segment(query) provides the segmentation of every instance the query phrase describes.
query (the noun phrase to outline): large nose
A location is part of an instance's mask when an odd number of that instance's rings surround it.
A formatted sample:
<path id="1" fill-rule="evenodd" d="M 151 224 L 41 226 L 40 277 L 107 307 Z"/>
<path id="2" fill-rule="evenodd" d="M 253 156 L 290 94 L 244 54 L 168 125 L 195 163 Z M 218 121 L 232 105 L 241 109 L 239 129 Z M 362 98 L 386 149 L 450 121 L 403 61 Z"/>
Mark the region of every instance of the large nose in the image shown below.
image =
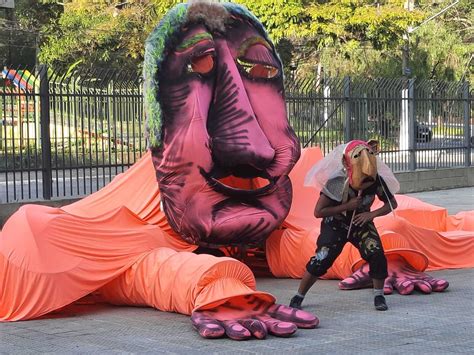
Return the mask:
<path id="1" fill-rule="evenodd" d="M 248 97 L 240 74 L 230 50 L 224 40 L 217 40 L 216 44 L 217 60 L 217 69 L 214 99 L 210 109 L 207 124 L 207 128 L 211 138 L 212 150 L 214 158 L 221 166 L 229 168 L 237 166 L 250 166 L 259 170 L 266 168 L 273 160 L 275 152 L 258 123 Z"/>
<path id="2" fill-rule="evenodd" d="M 371 158 L 367 150 L 363 150 L 361 153 L 362 165 L 362 173 L 368 176 L 374 177 L 375 178 L 377 171 L 375 164 Z"/>

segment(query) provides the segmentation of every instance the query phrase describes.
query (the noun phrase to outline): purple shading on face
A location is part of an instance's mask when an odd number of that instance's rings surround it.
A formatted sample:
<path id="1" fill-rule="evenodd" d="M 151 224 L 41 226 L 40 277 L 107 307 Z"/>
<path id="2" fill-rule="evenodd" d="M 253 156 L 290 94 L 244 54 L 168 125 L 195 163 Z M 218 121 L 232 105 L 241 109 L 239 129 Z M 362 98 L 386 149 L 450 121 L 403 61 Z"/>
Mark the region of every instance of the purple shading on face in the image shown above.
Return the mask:
<path id="1" fill-rule="evenodd" d="M 162 147 L 152 149 L 153 160 L 157 173 L 164 211 L 172 228 L 190 243 L 208 245 L 256 244 L 263 241 L 287 217 L 292 197 L 292 189 L 288 174 L 300 156 L 300 146 L 297 138 L 287 121 L 281 66 L 273 47 L 249 20 L 225 13 L 221 28 L 202 21 L 188 24 L 175 45 L 168 53 L 158 77 L 161 104 L 163 113 Z M 261 178 L 266 182 L 260 187 L 255 187 L 255 178 Z"/>

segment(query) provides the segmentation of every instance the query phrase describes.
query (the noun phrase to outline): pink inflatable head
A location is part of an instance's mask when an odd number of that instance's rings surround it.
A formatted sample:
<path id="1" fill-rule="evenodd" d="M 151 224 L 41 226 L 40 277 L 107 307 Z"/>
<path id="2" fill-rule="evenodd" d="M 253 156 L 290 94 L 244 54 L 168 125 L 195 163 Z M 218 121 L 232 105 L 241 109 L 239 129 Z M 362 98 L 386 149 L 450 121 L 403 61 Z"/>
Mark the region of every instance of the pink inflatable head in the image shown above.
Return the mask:
<path id="1" fill-rule="evenodd" d="M 300 156 L 299 141 L 288 123 L 284 95 L 282 66 L 274 47 L 259 22 L 246 10 L 235 4 L 201 4 L 189 6 L 175 37 L 173 37 L 156 77 L 158 84 L 156 95 L 161 106 L 161 129 L 152 149 L 164 210 L 171 226 L 187 241 L 196 244 L 256 244 L 264 240 L 285 218 L 290 208 L 292 190 L 288 174 Z M 255 178 L 263 178 L 264 184 L 255 185 Z"/>

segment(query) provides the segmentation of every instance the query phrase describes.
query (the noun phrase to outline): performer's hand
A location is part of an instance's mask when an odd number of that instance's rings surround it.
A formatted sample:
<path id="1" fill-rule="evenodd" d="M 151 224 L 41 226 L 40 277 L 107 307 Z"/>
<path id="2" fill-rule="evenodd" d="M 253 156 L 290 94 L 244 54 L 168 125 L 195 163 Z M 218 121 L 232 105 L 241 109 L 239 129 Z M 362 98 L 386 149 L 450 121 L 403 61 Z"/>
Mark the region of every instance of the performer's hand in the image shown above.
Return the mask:
<path id="1" fill-rule="evenodd" d="M 264 339 L 268 333 L 280 337 L 288 337 L 295 333 L 298 328 L 315 328 L 319 323 L 319 319 L 310 313 L 278 304 L 266 302 L 252 295 L 248 296 L 244 296 L 244 303 L 240 297 L 239 303 L 231 300 L 215 308 L 209 310 L 192 312 L 191 320 L 194 327 L 203 338 L 217 338 L 226 335 L 230 338 L 236 340 L 243 340 L 251 338 L 253 336 L 259 339 Z"/>
<path id="2" fill-rule="evenodd" d="M 449 285 L 448 281 L 434 278 L 423 272 L 417 271 L 412 267 L 400 256 L 394 254 L 387 256 L 388 266 L 388 276 L 385 281 L 384 290 L 384 294 L 391 294 L 395 288 L 401 295 L 409 295 L 416 289 L 423 293 L 428 294 L 433 291 L 438 292 L 444 291 Z M 339 288 L 345 290 L 349 290 L 370 287 L 372 286 L 372 281 L 369 275 L 369 266 L 366 262 L 361 268 L 356 271 L 350 276 L 339 283 Z"/>
<path id="3" fill-rule="evenodd" d="M 358 226 L 362 226 L 368 222 L 372 221 L 374 217 L 372 213 L 370 212 L 363 212 L 361 213 L 356 215 L 354 219 L 354 225 Z"/>
<path id="4" fill-rule="evenodd" d="M 351 210 L 355 210 L 361 205 L 362 201 L 362 198 L 359 194 L 359 196 L 351 198 L 345 205 L 346 206 L 346 210 L 353 211 Z"/>

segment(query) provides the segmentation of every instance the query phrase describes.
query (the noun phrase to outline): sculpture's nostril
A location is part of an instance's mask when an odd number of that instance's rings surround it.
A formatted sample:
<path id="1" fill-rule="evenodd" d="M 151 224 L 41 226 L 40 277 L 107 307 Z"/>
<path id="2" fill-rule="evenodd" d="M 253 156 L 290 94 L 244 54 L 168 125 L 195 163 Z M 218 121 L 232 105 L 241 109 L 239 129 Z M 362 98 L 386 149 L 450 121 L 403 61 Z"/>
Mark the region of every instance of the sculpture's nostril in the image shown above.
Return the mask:
<path id="1" fill-rule="evenodd" d="M 229 171 L 238 172 L 243 169 L 239 176 L 244 177 L 249 177 L 264 176 L 263 171 L 271 165 L 275 157 L 275 151 L 270 145 L 264 136 L 265 142 L 262 142 L 263 139 L 257 140 L 253 142 L 246 141 L 245 144 L 236 145 L 231 142 L 221 139 L 213 139 L 211 147 L 214 160 L 223 168 Z"/>
<path id="2" fill-rule="evenodd" d="M 255 157 L 255 161 L 254 166 L 258 169 L 264 169 L 270 165 L 274 159 L 275 153 L 274 149 L 268 146 L 258 151 Z"/>

